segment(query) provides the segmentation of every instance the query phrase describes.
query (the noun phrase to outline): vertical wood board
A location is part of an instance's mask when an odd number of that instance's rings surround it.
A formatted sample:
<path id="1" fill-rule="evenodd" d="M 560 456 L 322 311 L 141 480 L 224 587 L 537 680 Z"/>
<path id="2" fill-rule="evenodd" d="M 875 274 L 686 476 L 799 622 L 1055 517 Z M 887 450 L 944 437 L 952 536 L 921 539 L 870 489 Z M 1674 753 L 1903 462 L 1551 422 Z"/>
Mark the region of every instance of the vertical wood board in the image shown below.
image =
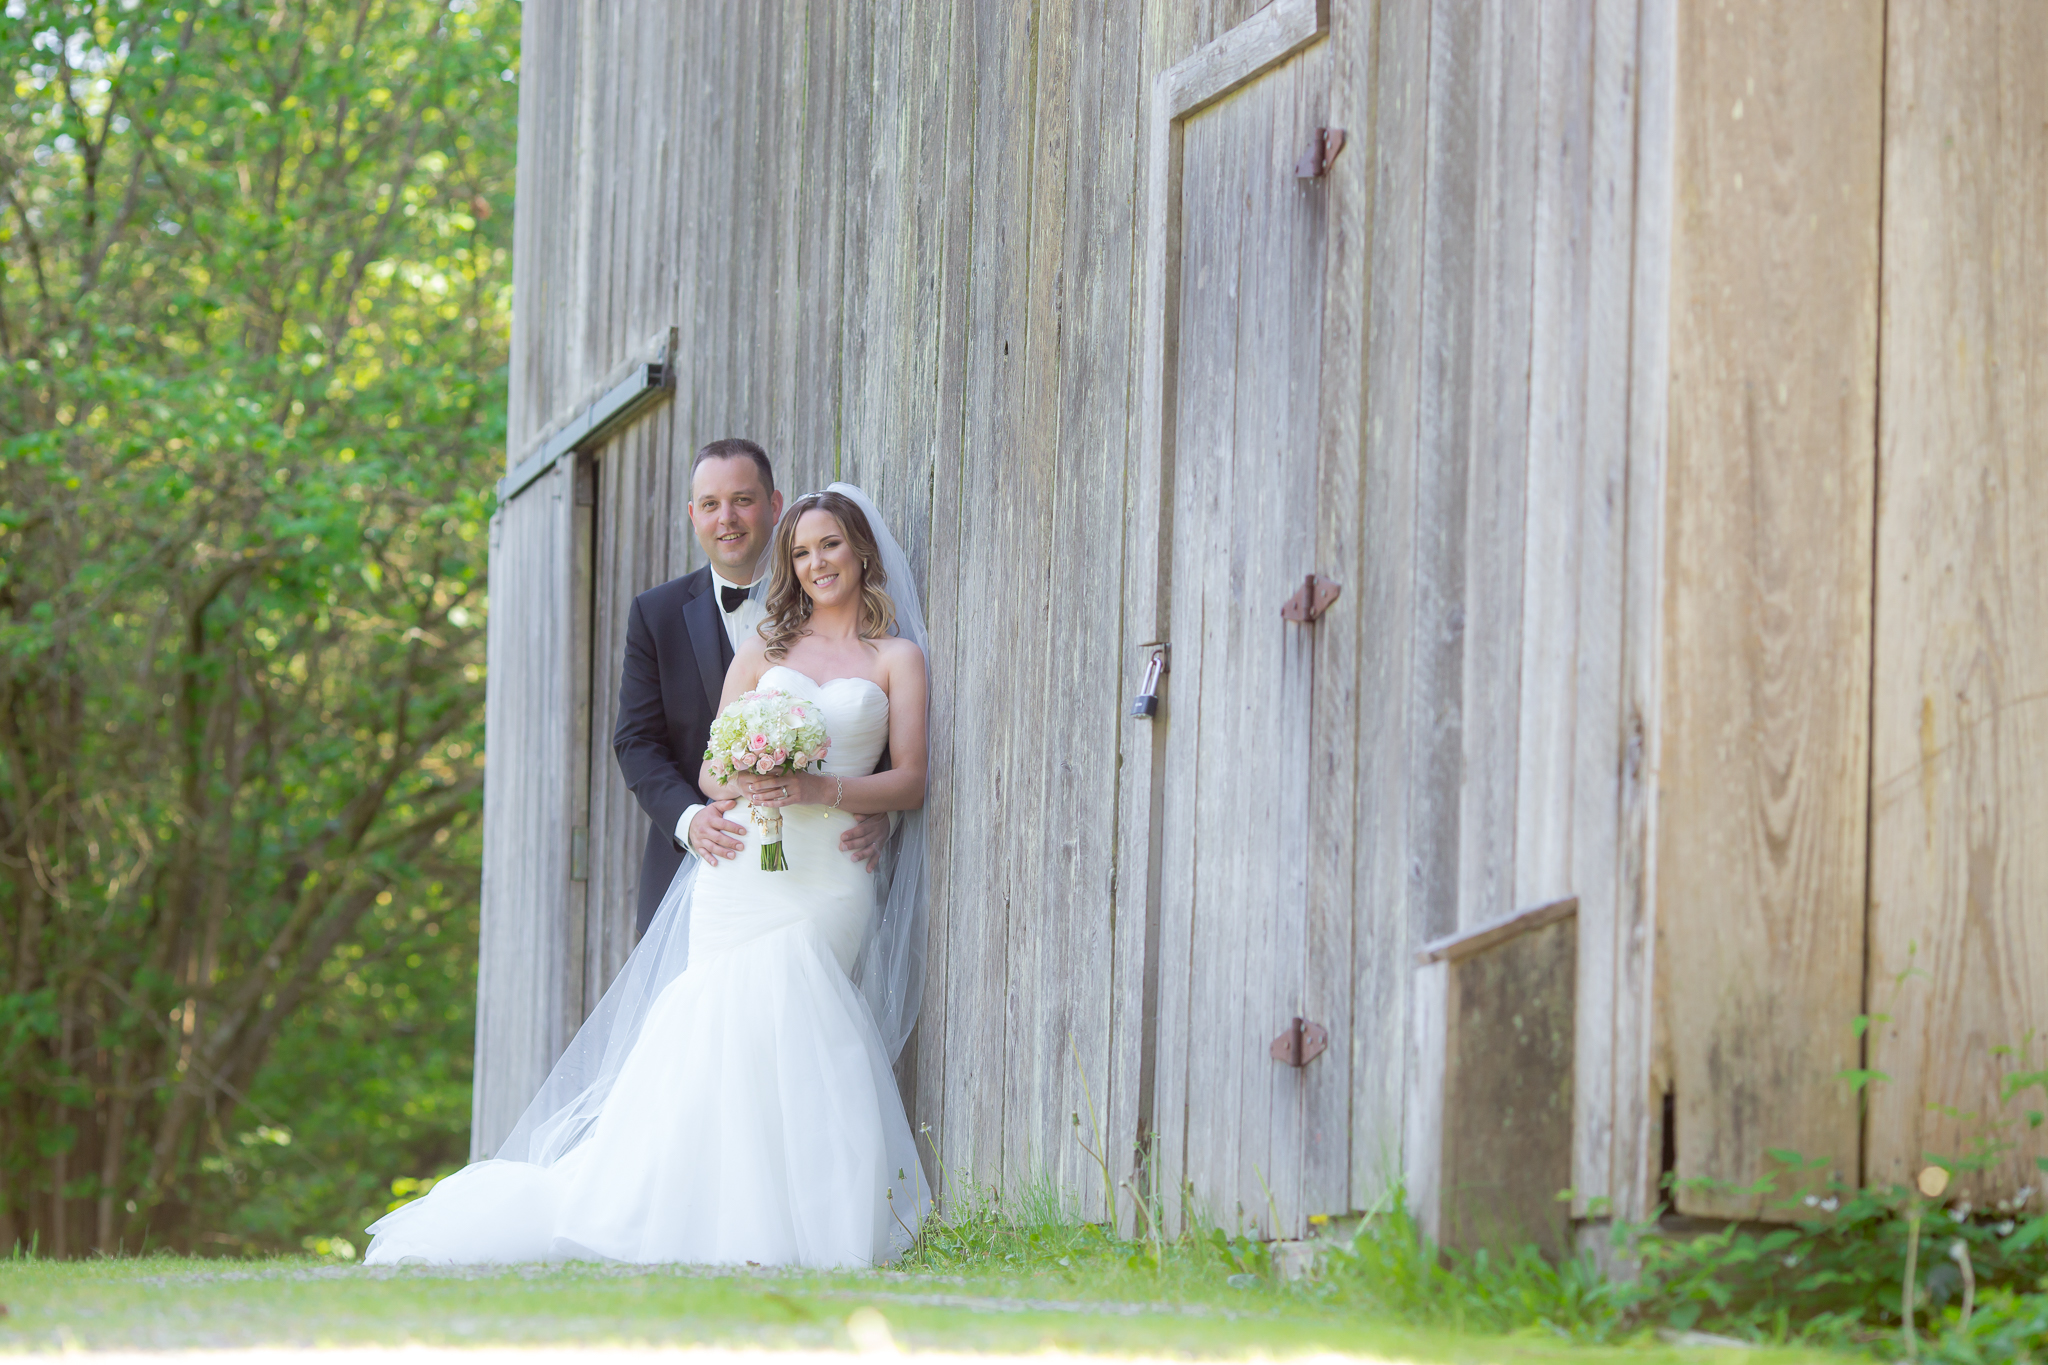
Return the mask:
<path id="1" fill-rule="evenodd" d="M 2048 8 L 2026 4 L 1947 6 L 1902 0 L 1891 5 L 1886 68 L 1884 273 L 1871 812 L 1870 1009 L 1869 1066 L 1889 1076 L 1869 1092 L 1866 1178 L 1877 1186 L 1908 1181 L 1930 1154 L 1962 1157 L 1987 1138 L 2013 1144 L 1991 1168 L 1962 1177 L 1957 1194 L 1992 1208 L 2043 1181 L 2035 1159 L 2048 1157 L 2048 1130 L 2029 1128 L 2026 1112 L 2048 1109 L 2043 1086 L 2009 1095 L 2007 1078 L 2048 1068 L 2048 778 L 2039 757 L 2048 753 L 2048 79 Z"/>
<path id="2" fill-rule="evenodd" d="M 1855 1100 L 1838 1075 L 1858 1061 L 1852 1025 L 1861 1008 L 1875 415 L 1881 8 L 1794 7 L 1735 0 L 1680 7 L 1670 405 L 1657 914 L 1676 1103 L 1678 1176 L 1727 1185 L 1683 1187 L 1677 1207 L 1699 1215 L 1761 1216 L 1768 1201 L 1739 1191 L 1773 1170 L 1767 1149 L 1794 1149 L 1853 1180 L 1859 1155 Z"/>

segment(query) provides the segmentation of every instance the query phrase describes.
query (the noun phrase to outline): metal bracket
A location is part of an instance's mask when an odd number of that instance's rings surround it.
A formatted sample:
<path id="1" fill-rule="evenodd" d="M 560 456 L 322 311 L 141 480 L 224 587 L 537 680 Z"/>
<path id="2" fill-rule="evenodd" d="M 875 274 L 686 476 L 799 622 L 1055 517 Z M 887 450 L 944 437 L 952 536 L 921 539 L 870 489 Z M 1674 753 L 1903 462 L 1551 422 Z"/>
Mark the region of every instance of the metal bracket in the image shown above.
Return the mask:
<path id="1" fill-rule="evenodd" d="M 1295 164 L 1294 173 L 1298 179 L 1314 179 L 1323 176 L 1342 148 L 1346 139 L 1345 130 L 1336 128 L 1317 128 L 1314 134 L 1309 148 Z"/>
<path id="2" fill-rule="evenodd" d="M 673 396 L 676 380 L 677 329 L 671 327 L 650 338 L 641 357 L 615 373 L 605 387 L 577 406 L 571 418 L 549 434 L 521 460 L 517 461 L 497 486 L 499 502 L 507 502 L 552 469 L 559 460 L 573 452 L 592 450 L 628 425 L 653 404 Z"/>
<path id="3" fill-rule="evenodd" d="M 1295 1017 L 1290 1027 L 1272 1042 L 1269 1051 L 1274 1059 L 1296 1068 L 1302 1067 L 1324 1052 L 1328 1045 L 1328 1033 L 1324 1026 Z"/>
<path id="4" fill-rule="evenodd" d="M 1305 576 L 1304 584 L 1288 600 L 1281 609 L 1282 619 L 1299 622 L 1314 622 L 1338 599 L 1342 590 L 1341 585 L 1322 575 L 1310 574 Z"/>

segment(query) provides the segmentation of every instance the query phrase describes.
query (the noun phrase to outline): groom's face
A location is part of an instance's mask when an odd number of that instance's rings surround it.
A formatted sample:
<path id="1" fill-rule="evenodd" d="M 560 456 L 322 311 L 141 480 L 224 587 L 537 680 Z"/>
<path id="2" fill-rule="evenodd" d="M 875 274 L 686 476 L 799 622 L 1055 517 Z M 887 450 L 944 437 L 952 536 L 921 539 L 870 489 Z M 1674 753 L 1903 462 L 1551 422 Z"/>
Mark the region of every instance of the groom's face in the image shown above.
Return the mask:
<path id="1" fill-rule="evenodd" d="M 781 494 L 767 491 L 755 461 L 743 457 L 704 459 L 693 472 L 690 511 L 693 528 L 703 550 L 717 571 L 730 582 L 749 583 L 768 544 L 781 510 Z"/>

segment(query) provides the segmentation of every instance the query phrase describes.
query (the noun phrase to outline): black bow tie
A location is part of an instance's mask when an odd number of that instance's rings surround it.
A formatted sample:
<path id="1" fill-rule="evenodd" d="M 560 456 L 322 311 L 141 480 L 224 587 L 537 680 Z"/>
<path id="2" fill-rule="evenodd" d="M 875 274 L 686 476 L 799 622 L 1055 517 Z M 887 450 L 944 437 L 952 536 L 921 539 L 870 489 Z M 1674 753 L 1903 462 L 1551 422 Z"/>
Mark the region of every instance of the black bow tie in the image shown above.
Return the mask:
<path id="1" fill-rule="evenodd" d="M 749 587 L 737 587 L 722 584 L 719 590 L 723 613 L 732 614 L 747 600 L 751 590 Z"/>

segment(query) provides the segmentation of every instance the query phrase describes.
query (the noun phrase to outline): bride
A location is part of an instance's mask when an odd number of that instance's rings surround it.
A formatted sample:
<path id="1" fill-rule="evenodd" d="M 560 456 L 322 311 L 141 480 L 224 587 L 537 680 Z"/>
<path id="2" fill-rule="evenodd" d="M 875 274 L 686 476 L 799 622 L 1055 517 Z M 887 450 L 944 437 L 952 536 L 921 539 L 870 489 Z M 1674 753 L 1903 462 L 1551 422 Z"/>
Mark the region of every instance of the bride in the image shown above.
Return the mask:
<path id="1" fill-rule="evenodd" d="M 821 772 L 702 785 L 705 794 L 741 799 L 733 816 L 749 827 L 745 852 L 714 866 L 686 860 L 641 942 L 494 1159 L 474 1163 L 374 1224 L 365 1262 L 451 1264 L 576 1259 L 857 1266 L 886 1262 L 910 1244 L 930 1203 L 891 1067 L 917 1013 L 923 958 L 926 669 L 923 625 L 906 559 L 871 503 L 851 484 L 798 498 L 777 526 L 761 637 L 743 644 L 725 678 L 721 707 L 759 686 L 808 698 L 825 716 L 831 747 Z M 838 850 L 839 837 L 862 813 L 908 812 L 876 874 Z M 781 809 L 787 871 L 760 870 L 761 828 L 750 812 Z M 891 767 L 874 771 L 886 744 Z"/>

